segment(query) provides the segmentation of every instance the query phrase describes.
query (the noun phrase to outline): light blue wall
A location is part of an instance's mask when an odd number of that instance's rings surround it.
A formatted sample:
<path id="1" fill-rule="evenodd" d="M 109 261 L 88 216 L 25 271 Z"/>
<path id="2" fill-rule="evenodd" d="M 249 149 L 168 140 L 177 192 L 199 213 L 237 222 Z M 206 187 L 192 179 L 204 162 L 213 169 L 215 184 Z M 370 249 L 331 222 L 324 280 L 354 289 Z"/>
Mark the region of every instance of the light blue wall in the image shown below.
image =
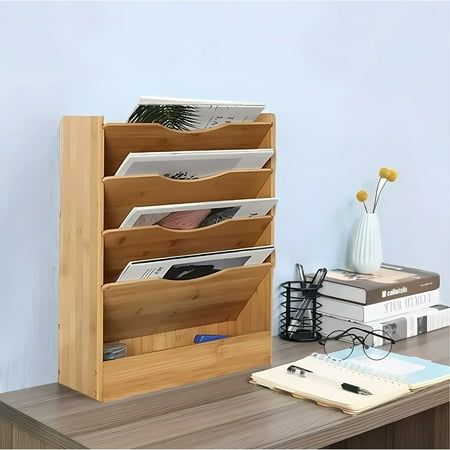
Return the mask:
<path id="1" fill-rule="evenodd" d="M 277 215 L 277 283 L 293 277 L 293 264 L 300 260 L 310 270 L 320 265 L 334 266 L 343 262 L 347 235 L 361 210 L 353 199 L 355 190 L 361 187 L 374 188 L 378 167 L 388 164 L 400 170 L 399 182 L 387 189 L 380 210 L 386 261 L 441 271 L 444 298 L 448 299 L 449 245 L 449 7 L 448 3 L 415 2 L 283 3 L 279 2 L 119 3 L 28 3 L 0 3 L 0 121 L 2 176 L 0 180 L 2 257 L 0 261 L 0 392 L 56 381 L 56 324 L 57 320 L 59 119 L 64 114 L 104 114 L 110 120 L 124 120 L 139 95 L 153 95 L 263 101 L 278 117 L 277 195 L 280 199 Z"/>

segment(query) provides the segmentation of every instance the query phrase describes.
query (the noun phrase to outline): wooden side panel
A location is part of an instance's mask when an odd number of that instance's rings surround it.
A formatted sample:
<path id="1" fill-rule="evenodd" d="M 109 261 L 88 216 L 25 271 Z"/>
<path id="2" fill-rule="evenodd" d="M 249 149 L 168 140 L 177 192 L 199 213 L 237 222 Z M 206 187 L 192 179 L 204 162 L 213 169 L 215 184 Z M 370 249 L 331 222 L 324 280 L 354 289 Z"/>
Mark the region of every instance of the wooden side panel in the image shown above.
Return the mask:
<path id="1" fill-rule="evenodd" d="M 235 337 L 212 342 L 156 352 L 127 358 L 104 362 L 103 375 L 103 395 L 105 400 L 116 399 L 138 394 L 200 381 L 210 378 L 244 370 L 269 365 L 271 357 L 270 352 L 271 332 L 262 332 L 248 335 Z"/>
<path id="2" fill-rule="evenodd" d="M 173 230 L 156 226 L 108 230 L 104 232 L 104 252 L 105 282 L 116 281 L 118 276 L 129 261 L 145 259 L 176 256 L 202 252 L 208 252 L 232 249 L 253 247 L 259 239 L 258 245 L 270 245 L 270 241 L 264 243 L 259 238 L 271 221 L 271 216 L 258 217 L 228 220 L 203 228 L 188 230 Z"/>
<path id="3" fill-rule="evenodd" d="M 272 174 L 270 168 L 260 170 L 248 170 L 232 171 L 196 180 L 174 180 L 162 177 L 158 175 L 142 176 L 110 177 L 104 179 L 105 197 L 105 229 L 118 228 L 133 207 L 211 201 L 234 200 L 240 199 L 257 198 L 260 191 Z"/>
<path id="4" fill-rule="evenodd" d="M 105 342 L 205 325 L 234 320 L 242 310 L 247 302 L 271 268 L 271 264 L 264 264 L 244 267 L 226 269 L 211 275 L 191 280 L 148 280 L 144 281 L 112 283 L 104 286 L 104 338 Z"/>
<path id="5" fill-rule="evenodd" d="M 114 175 L 116 171 L 129 152 L 170 151 L 181 150 L 185 151 L 194 150 L 239 149 L 246 149 L 259 148 L 262 140 L 271 126 L 271 123 L 264 123 L 262 119 L 258 122 L 248 123 L 232 123 L 203 130 L 198 130 L 187 132 L 172 130 L 159 124 L 105 124 L 105 145 L 106 149 L 105 172 L 107 176 Z"/>
<path id="6" fill-rule="evenodd" d="M 243 334 L 272 329 L 272 309 L 273 287 L 273 269 L 265 277 L 239 316 L 236 321 L 236 334 Z M 261 148 L 272 148 L 275 150 L 276 143 L 275 138 L 276 127 L 274 114 L 261 114 L 256 120 L 272 124 L 260 145 Z M 266 181 L 259 194 L 261 197 L 275 197 L 275 153 L 270 160 L 266 163 L 265 168 L 271 169 L 272 173 L 271 177 Z M 261 235 L 256 245 L 267 245 L 267 243 L 274 244 L 274 219 Z M 268 258 L 274 268 L 275 265 L 275 252 Z M 275 217 L 275 207 L 271 212 L 271 216 Z"/>
<path id="7" fill-rule="evenodd" d="M 102 326 L 103 321 L 101 289 L 103 273 L 102 231 L 103 227 L 103 144 L 103 117 L 88 117 L 64 116 L 61 125 L 61 209 L 60 232 L 60 296 L 59 319 L 59 382 L 96 399 L 101 399 L 101 382 L 103 333 Z"/>

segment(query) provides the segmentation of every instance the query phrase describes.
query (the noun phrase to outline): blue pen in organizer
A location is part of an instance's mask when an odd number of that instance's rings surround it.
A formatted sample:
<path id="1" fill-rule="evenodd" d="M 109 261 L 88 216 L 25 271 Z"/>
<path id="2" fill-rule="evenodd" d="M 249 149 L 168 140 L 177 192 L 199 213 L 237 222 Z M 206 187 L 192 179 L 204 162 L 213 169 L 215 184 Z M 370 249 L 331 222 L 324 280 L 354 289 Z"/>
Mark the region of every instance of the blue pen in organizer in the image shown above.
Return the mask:
<path id="1" fill-rule="evenodd" d="M 280 337 L 287 340 L 302 342 L 303 341 L 315 341 L 321 339 L 321 315 L 318 310 L 321 306 L 317 299 L 319 296 L 318 290 L 322 285 L 327 273 L 327 268 L 319 268 L 314 275 L 307 281 L 302 264 L 296 264 L 296 269 L 298 276 L 298 281 L 289 281 L 281 284 L 282 290 L 281 294 L 286 300 L 281 303 L 280 326 Z"/>
<path id="2" fill-rule="evenodd" d="M 203 343 L 228 338 L 226 337 L 230 337 L 226 335 L 203 334 L 199 334 L 194 337 L 194 343 Z"/>

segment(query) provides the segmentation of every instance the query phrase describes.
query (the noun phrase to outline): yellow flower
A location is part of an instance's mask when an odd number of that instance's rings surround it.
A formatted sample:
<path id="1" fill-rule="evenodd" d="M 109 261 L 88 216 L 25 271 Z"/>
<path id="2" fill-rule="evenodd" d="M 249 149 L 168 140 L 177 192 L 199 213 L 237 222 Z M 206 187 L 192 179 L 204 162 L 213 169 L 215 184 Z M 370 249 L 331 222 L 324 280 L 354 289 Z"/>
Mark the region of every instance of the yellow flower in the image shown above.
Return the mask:
<path id="1" fill-rule="evenodd" d="M 357 200 L 361 202 L 365 202 L 368 198 L 368 194 L 365 190 L 361 190 L 357 192 L 356 196 Z"/>
<path id="2" fill-rule="evenodd" d="M 382 178 L 388 178 L 390 174 L 390 169 L 386 167 L 382 167 L 379 171 L 379 177 Z"/>
<path id="3" fill-rule="evenodd" d="M 396 181 L 398 174 L 395 170 L 391 169 L 387 177 L 386 176 L 387 181 L 392 182 Z"/>

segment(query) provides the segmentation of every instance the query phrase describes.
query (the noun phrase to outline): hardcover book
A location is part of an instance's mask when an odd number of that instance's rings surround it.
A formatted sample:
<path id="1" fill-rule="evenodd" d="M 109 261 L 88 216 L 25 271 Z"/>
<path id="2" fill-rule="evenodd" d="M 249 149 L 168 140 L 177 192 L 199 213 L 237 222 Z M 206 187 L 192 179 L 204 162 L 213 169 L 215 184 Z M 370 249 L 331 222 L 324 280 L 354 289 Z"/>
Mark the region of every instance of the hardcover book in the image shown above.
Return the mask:
<path id="1" fill-rule="evenodd" d="M 439 289 L 434 290 L 383 301 L 367 305 L 322 296 L 319 301 L 322 306 L 320 312 L 329 315 L 342 317 L 363 322 L 368 322 L 381 319 L 385 319 L 390 317 L 423 309 L 440 303 Z"/>
<path id="2" fill-rule="evenodd" d="M 319 291 L 321 295 L 354 302 L 362 304 L 371 304 L 438 289 L 440 285 L 440 279 L 439 274 L 432 272 L 396 265 L 383 264 L 380 269 L 376 274 L 361 274 L 342 269 L 335 269 L 328 272 L 322 288 Z"/>
<path id="3" fill-rule="evenodd" d="M 325 336 L 336 330 L 345 330 L 352 327 L 358 327 L 369 331 L 376 330 L 380 330 L 387 334 L 396 341 L 433 331 L 450 325 L 450 308 L 445 305 L 437 305 L 417 311 L 395 316 L 388 318 L 370 322 L 361 322 L 335 316 L 327 315 L 322 315 L 322 334 Z M 379 337 L 373 337 L 373 346 L 379 346 L 384 344 L 384 340 Z M 354 330 L 355 334 L 360 334 L 365 336 L 365 334 Z"/>

